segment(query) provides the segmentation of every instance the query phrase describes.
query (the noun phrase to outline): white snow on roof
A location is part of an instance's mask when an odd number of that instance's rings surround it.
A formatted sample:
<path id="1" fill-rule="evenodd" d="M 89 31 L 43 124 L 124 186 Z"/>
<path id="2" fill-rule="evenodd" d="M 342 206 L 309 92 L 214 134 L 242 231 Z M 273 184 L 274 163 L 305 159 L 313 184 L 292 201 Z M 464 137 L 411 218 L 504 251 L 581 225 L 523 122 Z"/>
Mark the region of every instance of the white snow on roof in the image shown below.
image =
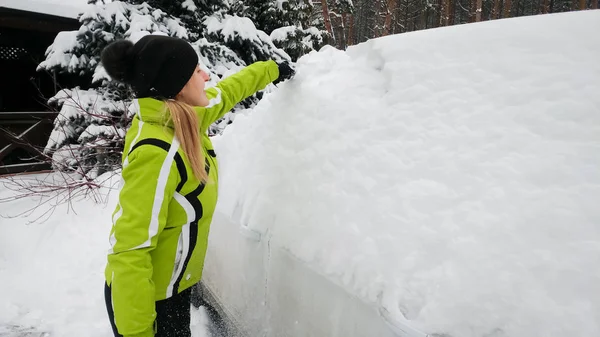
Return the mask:
<path id="1" fill-rule="evenodd" d="M 46 14 L 69 18 L 77 18 L 79 14 L 83 12 L 88 5 L 86 0 L 2 0 L 0 7 L 11 8 L 20 10 Z"/>

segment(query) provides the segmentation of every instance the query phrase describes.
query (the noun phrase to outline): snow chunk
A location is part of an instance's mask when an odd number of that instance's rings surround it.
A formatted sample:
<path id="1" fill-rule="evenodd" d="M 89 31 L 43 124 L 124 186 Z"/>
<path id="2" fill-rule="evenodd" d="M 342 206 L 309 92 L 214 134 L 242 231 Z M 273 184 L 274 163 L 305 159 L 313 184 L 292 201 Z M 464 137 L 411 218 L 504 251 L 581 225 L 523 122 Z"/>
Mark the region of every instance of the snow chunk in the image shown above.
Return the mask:
<path id="1" fill-rule="evenodd" d="M 105 81 L 110 81 L 111 79 L 107 72 L 105 68 L 100 64 L 95 68 L 92 80 L 93 83 L 101 82 L 107 80 Z"/>
<path id="2" fill-rule="evenodd" d="M 178 38 L 187 39 L 188 37 L 188 33 L 186 28 L 182 26 L 180 22 L 178 20 L 172 19 L 171 20 L 170 18 L 165 20 L 166 27 L 168 28 L 171 33 L 171 36 L 178 37 Z"/>
<path id="3" fill-rule="evenodd" d="M 46 59 L 38 65 L 38 70 L 43 69 L 49 69 L 53 67 L 62 67 L 67 68 L 71 66 L 76 66 L 78 62 L 77 58 L 73 55 L 71 53 L 74 49 L 81 46 L 77 39 L 78 31 L 66 31 L 62 32 L 59 32 L 56 37 L 53 44 L 49 46 L 46 52 Z M 76 60 L 72 60 L 74 56 Z"/>
<path id="4" fill-rule="evenodd" d="M 92 124 L 87 127 L 83 133 L 79 136 L 78 142 L 83 142 L 87 139 L 92 139 L 101 138 L 101 140 L 94 145 L 102 146 L 109 145 L 108 141 L 112 139 L 123 138 L 126 132 L 122 129 L 116 128 L 111 125 L 104 125 Z"/>
<path id="5" fill-rule="evenodd" d="M 578 12 L 493 21 L 390 36 L 355 46 L 344 52 L 329 47 L 299 59 L 296 78 L 281 84 L 276 92 L 266 96 L 249 116 L 241 115 L 214 142 L 220 161 L 220 195 L 218 211 L 252 230 L 268 234 L 272 241 L 365 301 L 381 308 L 393 321 L 408 320 L 411 325 L 427 333 L 466 337 L 600 336 L 600 274 L 597 265 L 600 260 L 600 169 L 600 62 L 600 11 Z M 227 29 L 225 24 L 212 29 Z"/>
<path id="6" fill-rule="evenodd" d="M 271 32 L 270 36 L 271 40 L 275 42 L 278 41 L 283 41 L 287 39 L 290 34 L 294 34 L 298 28 L 294 26 L 284 26 L 286 27 L 281 27 L 276 29 Z"/>
<path id="7" fill-rule="evenodd" d="M 221 20 L 214 16 L 210 16 L 205 20 L 205 24 L 209 33 L 219 33 L 225 37 L 226 41 L 233 40 L 238 36 L 245 39 L 256 41 L 260 41 L 258 34 L 260 33 L 250 18 L 226 15 L 224 19 Z"/>
<path id="8" fill-rule="evenodd" d="M 127 5 L 122 2 L 118 1 L 114 1 L 101 6 L 99 5 L 91 6 L 81 15 L 80 20 L 82 23 L 85 20 L 90 20 L 103 21 L 110 25 L 114 24 L 115 26 L 119 26 L 123 29 L 127 29 L 129 21 L 125 15 L 127 12 Z"/>
<path id="9" fill-rule="evenodd" d="M 182 6 L 183 8 L 188 10 L 191 12 L 193 12 L 197 10 L 197 8 L 193 1 L 194 0 L 185 0 L 182 4 Z"/>

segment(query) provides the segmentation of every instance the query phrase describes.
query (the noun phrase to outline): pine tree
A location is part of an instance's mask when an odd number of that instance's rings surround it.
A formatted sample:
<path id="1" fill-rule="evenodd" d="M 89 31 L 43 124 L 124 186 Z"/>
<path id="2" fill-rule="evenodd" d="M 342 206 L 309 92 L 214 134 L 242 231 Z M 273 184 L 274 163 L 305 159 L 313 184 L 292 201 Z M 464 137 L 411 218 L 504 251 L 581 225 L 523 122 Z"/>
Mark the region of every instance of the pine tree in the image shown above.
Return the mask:
<path id="1" fill-rule="evenodd" d="M 348 44 L 348 15 L 352 15 L 354 10 L 354 6 L 352 0 L 328 0 L 329 6 L 329 14 L 331 18 L 332 24 L 332 28 L 334 36 L 336 41 L 336 45 L 341 48 L 346 48 Z"/>
<path id="2" fill-rule="evenodd" d="M 79 18 L 82 27 L 77 31 L 61 32 L 47 51 L 46 58 L 39 66 L 39 70 L 76 74 L 90 80 L 88 86 L 62 90 L 49 101 L 61 110 L 45 151 L 53 156 L 53 165 L 56 170 L 77 172 L 83 177 L 92 179 L 101 174 L 119 168 L 123 149 L 123 138 L 133 116 L 132 93 L 126 86 L 111 80 L 100 63 L 100 54 L 104 47 L 117 39 L 126 38 L 134 42 L 147 34 L 159 34 L 177 37 L 189 41 L 199 54 L 201 64 L 211 75 L 210 85 L 255 61 L 273 59 L 278 61 L 291 59 L 289 55 L 276 47 L 265 32 L 257 29 L 249 19 L 232 14 L 234 9 L 224 0 L 187 0 L 172 1 L 150 0 L 146 2 L 136 1 L 129 3 L 118 1 L 93 5 Z M 235 111 L 249 108 L 258 102 L 261 92 L 235 107 L 233 111 L 212 126 L 209 131 L 210 136 L 220 132 L 233 120 Z"/>
<path id="3" fill-rule="evenodd" d="M 100 54 L 102 49 L 117 38 L 127 38 L 136 40 L 149 33 L 162 34 L 187 39 L 187 32 L 176 19 L 169 16 L 164 12 L 153 8 L 146 4 L 132 5 L 116 1 L 104 5 L 92 6 L 80 16 L 81 27 L 78 31 L 60 32 L 46 53 L 46 59 L 38 66 L 39 70 L 52 71 L 75 74 L 91 80 L 88 88 L 64 89 L 48 101 L 62 110 L 54 122 L 54 129 L 46 146 L 45 153 L 53 155 L 53 169 L 64 171 L 74 171 L 89 178 L 93 178 L 107 171 L 111 171 L 119 166 L 123 143 L 123 138 L 131 117 L 130 100 L 131 93 L 126 87 L 110 80 L 100 62 Z"/>
<path id="4" fill-rule="evenodd" d="M 263 31 L 257 29 L 254 24 L 249 18 L 229 15 L 229 13 L 224 15 L 214 15 L 206 18 L 203 22 L 206 28 L 206 38 L 211 42 L 220 42 L 232 50 L 234 50 L 246 64 L 264 60 L 273 59 L 277 61 L 290 60 L 290 57 L 284 51 L 277 48 L 272 42 L 269 36 Z"/>
<path id="5" fill-rule="evenodd" d="M 312 2 L 308 0 L 289 0 L 285 1 L 277 0 L 246 0 L 241 7 L 237 9 L 240 14 L 249 18 L 262 30 L 269 34 L 277 28 L 289 26 L 296 26 L 302 28 L 308 28 L 314 25 L 310 21 L 314 8 Z"/>
<path id="6" fill-rule="evenodd" d="M 236 8 L 236 12 L 252 20 L 259 29 L 270 35 L 270 38 L 277 48 L 283 49 L 295 61 L 303 55 L 315 50 L 319 49 L 330 41 L 331 37 L 324 28 L 322 20 L 315 20 L 315 12 L 319 10 L 313 5 L 312 1 L 306 0 L 290 0 L 286 1 L 274 0 L 247 0 L 249 1 L 240 2 Z"/>
<path id="7" fill-rule="evenodd" d="M 274 44 L 274 45 L 288 53 L 293 61 L 297 61 L 302 56 L 309 53 L 314 50 L 318 50 L 327 43 L 330 39 L 329 35 L 325 31 L 312 27 L 306 29 L 302 29 L 296 26 L 287 26 L 276 29 L 271 33 L 270 37 Z"/>
<path id="8" fill-rule="evenodd" d="M 153 8 L 159 9 L 180 20 L 182 24 L 188 31 L 190 41 L 195 41 L 203 37 L 204 27 L 198 24 L 203 21 L 206 17 L 210 16 L 216 13 L 224 13 L 230 10 L 229 2 L 226 0 L 127 0 L 128 3 L 135 4 L 141 4 L 146 3 Z"/>

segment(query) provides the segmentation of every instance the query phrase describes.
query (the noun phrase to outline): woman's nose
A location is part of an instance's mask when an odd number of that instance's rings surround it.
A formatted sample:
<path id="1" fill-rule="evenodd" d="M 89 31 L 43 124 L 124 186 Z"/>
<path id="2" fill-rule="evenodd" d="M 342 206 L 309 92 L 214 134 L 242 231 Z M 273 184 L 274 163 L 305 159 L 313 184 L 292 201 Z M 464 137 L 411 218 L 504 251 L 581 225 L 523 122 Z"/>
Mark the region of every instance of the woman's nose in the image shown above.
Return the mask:
<path id="1" fill-rule="evenodd" d="M 205 81 L 209 81 L 210 77 L 210 75 L 204 71 L 202 69 L 201 73 L 202 77 L 204 80 Z"/>

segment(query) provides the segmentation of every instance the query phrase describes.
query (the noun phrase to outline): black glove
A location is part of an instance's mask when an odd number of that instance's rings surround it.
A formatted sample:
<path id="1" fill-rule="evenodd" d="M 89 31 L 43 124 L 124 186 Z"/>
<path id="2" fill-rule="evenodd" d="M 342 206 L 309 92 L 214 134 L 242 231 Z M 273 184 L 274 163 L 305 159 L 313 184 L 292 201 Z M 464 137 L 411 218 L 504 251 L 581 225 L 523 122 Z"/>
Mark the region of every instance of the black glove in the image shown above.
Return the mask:
<path id="1" fill-rule="evenodd" d="M 279 70 L 279 77 L 274 81 L 272 82 L 276 85 L 279 84 L 279 83 L 292 78 L 295 74 L 295 70 L 290 66 L 289 62 L 285 61 L 284 62 L 278 63 L 277 63 Z"/>

